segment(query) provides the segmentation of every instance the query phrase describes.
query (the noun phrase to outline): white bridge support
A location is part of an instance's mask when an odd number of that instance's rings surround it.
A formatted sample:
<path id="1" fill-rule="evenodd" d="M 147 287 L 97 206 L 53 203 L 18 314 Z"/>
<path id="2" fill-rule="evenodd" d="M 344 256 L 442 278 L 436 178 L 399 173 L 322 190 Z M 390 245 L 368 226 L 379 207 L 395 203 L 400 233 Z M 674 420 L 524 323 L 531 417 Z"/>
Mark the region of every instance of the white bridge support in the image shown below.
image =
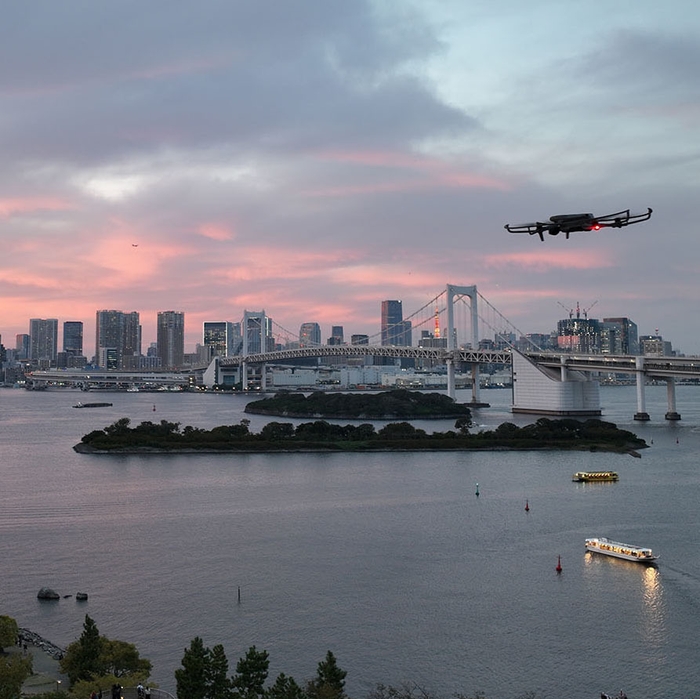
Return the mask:
<path id="1" fill-rule="evenodd" d="M 472 339 L 472 349 L 477 351 L 479 347 L 477 291 L 476 285 L 466 286 L 459 286 L 448 284 L 446 288 L 447 320 L 447 349 L 451 356 L 446 360 L 447 374 L 447 391 L 449 396 L 454 399 L 456 398 L 455 363 L 454 358 L 458 353 L 454 316 L 454 304 L 455 296 L 461 297 L 468 296 L 470 300 Z M 476 406 L 482 405 L 479 396 L 480 383 L 478 363 L 472 363 L 471 367 L 472 379 L 472 398 L 471 405 Z"/>
<path id="2" fill-rule="evenodd" d="M 645 384 L 647 376 L 645 369 L 647 358 L 643 356 L 637 356 L 635 359 L 635 366 L 637 401 L 637 411 L 634 415 L 634 420 L 641 421 L 647 421 L 651 418 L 646 410 L 645 397 Z M 672 421 L 676 421 L 681 419 L 681 415 L 677 412 L 676 405 L 675 378 L 672 376 L 665 377 L 667 392 L 667 397 L 668 409 L 665 415 L 665 419 Z"/>
<path id="3" fill-rule="evenodd" d="M 645 393 L 644 389 L 646 376 L 644 372 L 644 356 L 639 356 L 635 358 L 636 377 L 637 411 L 634 415 L 634 420 L 643 421 L 647 421 L 651 418 L 646 410 L 645 399 Z"/>
<path id="4" fill-rule="evenodd" d="M 558 367 L 546 367 L 539 364 L 513 349 L 512 354 L 513 386 L 513 401 L 512 412 L 562 416 L 601 416 L 598 382 L 591 379 L 589 375 L 566 366 L 564 356 L 560 359 Z"/>
<path id="5" fill-rule="evenodd" d="M 667 392 L 668 410 L 665 415 L 665 419 L 675 421 L 682 419 L 676 408 L 675 380 L 672 376 L 666 379 L 667 387 Z"/>

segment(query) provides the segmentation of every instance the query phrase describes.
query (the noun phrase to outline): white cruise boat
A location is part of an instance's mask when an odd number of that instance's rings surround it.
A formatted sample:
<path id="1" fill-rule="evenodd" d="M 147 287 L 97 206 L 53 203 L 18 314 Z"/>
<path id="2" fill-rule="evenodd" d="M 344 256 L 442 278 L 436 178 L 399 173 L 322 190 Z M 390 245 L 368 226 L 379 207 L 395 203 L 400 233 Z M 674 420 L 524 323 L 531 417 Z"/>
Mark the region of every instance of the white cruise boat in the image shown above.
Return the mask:
<path id="1" fill-rule="evenodd" d="M 659 558 L 652 553 L 651 548 L 644 548 L 610 540 L 603 537 L 586 538 L 585 543 L 585 550 L 631 561 L 643 563 L 651 563 Z"/>

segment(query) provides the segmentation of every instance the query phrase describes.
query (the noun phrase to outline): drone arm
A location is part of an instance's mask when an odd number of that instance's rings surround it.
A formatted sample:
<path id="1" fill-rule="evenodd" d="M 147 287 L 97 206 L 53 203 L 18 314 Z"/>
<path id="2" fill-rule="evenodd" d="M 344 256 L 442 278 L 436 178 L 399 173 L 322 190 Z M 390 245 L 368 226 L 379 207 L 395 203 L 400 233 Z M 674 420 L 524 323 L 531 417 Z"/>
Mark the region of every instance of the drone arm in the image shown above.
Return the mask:
<path id="1" fill-rule="evenodd" d="M 632 214 L 630 209 L 596 218 L 595 223 L 601 227 L 614 227 L 618 228 L 648 220 L 651 216 L 653 210 L 649 207 L 645 213 L 636 214 Z"/>

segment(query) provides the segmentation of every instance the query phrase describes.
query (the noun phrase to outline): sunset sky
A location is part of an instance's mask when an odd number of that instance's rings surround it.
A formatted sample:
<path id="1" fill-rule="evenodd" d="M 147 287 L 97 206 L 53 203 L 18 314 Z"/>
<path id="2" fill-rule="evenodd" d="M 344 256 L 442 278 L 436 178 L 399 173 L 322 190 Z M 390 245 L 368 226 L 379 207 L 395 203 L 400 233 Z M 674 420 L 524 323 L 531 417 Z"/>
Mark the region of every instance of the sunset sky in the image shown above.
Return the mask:
<path id="1" fill-rule="evenodd" d="M 4 3 L 0 39 L 0 335 L 8 348 L 34 317 L 85 321 L 85 354 L 93 354 L 95 313 L 99 308 L 141 312 L 144 348 L 155 339 L 156 312 L 175 309 L 186 313 L 186 351 L 193 351 L 205 320 L 240 320 L 245 310 L 263 310 L 282 326 L 296 332 L 302 322 L 317 321 L 327 339 L 331 325 L 344 325 L 345 334 L 378 332 L 381 299 L 402 299 L 405 313 L 423 306 L 449 284 L 472 285 L 521 330 L 548 333 L 569 307 L 596 307 L 590 317 L 629 316 L 644 334 L 659 333 L 685 354 L 700 354 L 700 5 L 686 0 L 590 0 L 584 3 L 555 0 L 204 0 L 185 2 L 154 0 L 40 0 Z M 539 239 L 505 232 L 504 225 L 575 212 L 644 211 L 655 209 L 650 221 L 626 228 Z"/>

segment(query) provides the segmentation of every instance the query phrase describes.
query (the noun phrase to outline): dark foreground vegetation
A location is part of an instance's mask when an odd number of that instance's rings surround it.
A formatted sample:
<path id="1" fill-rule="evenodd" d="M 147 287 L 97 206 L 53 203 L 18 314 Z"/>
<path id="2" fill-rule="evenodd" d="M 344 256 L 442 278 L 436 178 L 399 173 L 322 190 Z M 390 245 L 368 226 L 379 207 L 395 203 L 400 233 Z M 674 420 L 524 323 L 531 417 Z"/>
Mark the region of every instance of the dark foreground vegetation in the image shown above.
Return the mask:
<path id="1" fill-rule="evenodd" d="M 323 660 L 319 662 L 314 676 L 300 682 L 281 672 L 273 681 L 269 681 L 269 653 L 253 646 L 238 660 L 234 673 L 229 675 L 229 663 L 222 644 L 207 648 L 200 637 L 195 637 L 184 651 L 180 667 L 174 671 L 177 699 L 349 699 L 345 689 L 346 671 L 340 667 L 334 654 L 329 649 Z M 81 637 L 69 645 L 60 664 L 61 671 L 69 676 L 69 687 L 37 695 L 32 699 L 88 699 L 101 696 L 105 699 L 123 695 L 122 688 L 144 687 L 146 697 L 157 685 L 148 682 L 152 663 L 140 657 L 134 645 L 123 641 L 113 641 L 100 634 L 95 621 L 86 615 Z M 12 663 L 6 662 L 2 648 L 16 644 L 18 628 L 15 619 L 0 616 L 0 699 L 19 699 L 23 682 L 31 675 L 31 656 L 11 655 Z M 403 683 L 397 686 L 378 684 L 366 695 L 366 699 L 440 699 L 416 683 Z M 487 699 L 482 692 L 471 694 L 456 693 L 450 699 Z M 538 699 L 536 694 L 528 692 L 514 699 Z"/>
<path id="2" fill-rule="evenodd" d="M 266 398 L 248 403 L 245 409 L 247 413 L 288 417 L 314 417 L 338 419 L 443 419 L 470 416 L 470 409 L 446 395 L 438 393 L 425 393 L 400 389 L 376 393 L 331 393 L 319 391 L 307 395 L 298 392 L 280 391 L 274 397 Z"/>
<path id="3" fill-rule="evenodd" d="M 148 421 L 131 429 L 129 418 L 122 418 L 106 428 L 88 433 L 74 449 L 82 453 L 150 453 L 274 452 L 425 451 L 509 449 L 520 450 L 549 449 L 627 452 L 646 447 L 645 441 L 628 431 L 618 429 L 614 424 L 595 419 L 586 420 L 541 418 L 532 424 L 522 427 L 506 422 L 492 431 L 482 431 L 470 434 L 471 418 L 464 416 L 456 420 L 454 430 L 429 433 L 406 422 L 390 423 L 378 430 L 371 424 L 339 425 L 320 420 L 295 426 L 291 423 L 269 422 L 257 433 L 250 433 L 247 419 L 240 423 L 206 430 L 189 426 L 180 430 L 180 424 L 163 420 L 158 424 Z"/>

